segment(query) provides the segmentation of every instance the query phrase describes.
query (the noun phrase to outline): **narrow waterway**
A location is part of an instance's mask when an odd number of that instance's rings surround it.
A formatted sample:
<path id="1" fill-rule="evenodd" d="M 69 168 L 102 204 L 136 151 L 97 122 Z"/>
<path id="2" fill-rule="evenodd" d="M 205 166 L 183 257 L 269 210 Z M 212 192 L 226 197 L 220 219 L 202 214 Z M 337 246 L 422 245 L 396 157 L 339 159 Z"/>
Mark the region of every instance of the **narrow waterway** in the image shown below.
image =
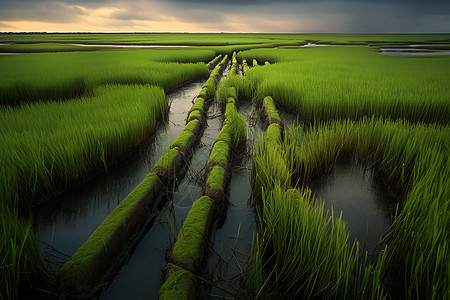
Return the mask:
<path id="1" fill-rule="evenodd" d="M 184 176 L 172 186 L 166 188 L 163 212 L 159 215 L 153 225 L 139 242 L 134 251 L 110 283 L 102 291 L 99 299 L 157 299 L 162 277 L 161 269 L 165 266 L 167 252 L 174 241 L 193 203 L 203 195 L 204 185 L 204 175 L 203 170 L 209 157 L 211 149 L 223 123 L 223 115 L 219 106 L 211 102 L 207 112 L 207 123 L 198 144 L 194 149 L 192 156 L 187 164 Z M 229 71 L 229 65 L 222 75 L 222 79 L 226 77 Z"/>
<path id="2" fill-rule="evenodd" d="M 251 180 L 252 154 L 256 146 L 257 138 L 260 133 L 265 131 L 265 126 L 261 120 L 255 107 L 251 100 L 246 100 L 239 103 L 239 110 L 244 116 L 246 120 L 247 132 L 247 139 L 244 152 L 234 153 L 233 169 L 229 185 L 228 196 L 230 203 L 224 224 L 219 228 L 215 230 L 211 238 L 211 244 L 213 248 L 210 252 L 202 276 L 217 285 L 234 293 L 239 293 L 235 287 L 242 287 L 242 282 L 243 270 L 247 266 L 252 244 L 253 238 L 257 231 L 256 215 L 253 203 Z M 207 299 L 213 297 L 229 297 L 231 295 L 218 288 L 207 284 L 200 284 L 200 298 Z"/>
<path id="3" fill-rule="evenodd" d="M 118 165 L 108 171 L 108 175 L 91 181 L 58 197 L 54 204 L 39 208 L 34 211 L 34 228 L 38 241 L 39 247 L 43 255 L 44 264 L 50 273 L 55 272 L 59 264 L 66 261 L 81 246 L 112 211 L 145 177 L 151 170 L 156 161 L 166 152 L 168 146 L 184 128 L 186 116 L 192 105 L 192 100 L 200 91 L 205 80 L 190 83 L 169 94 L 167 98 L 171 105 L 167 119 L 160 125 L 155 134 L 132 155 Z"/>
<path id="4" fill-rule="evenodd" d="M 222 116 L 218 107 L 211 105 L 208 111 L 208 122 L 199 144 L 195 149 L 186 171 L 185 176 L 172 187 L 167 187 L 163 212 L 158 216 L 156 221 L 139 243 L 127 262 L 122 267 L 111 283 L 102 292 L 100 299 L 156 299 L 161 285 L 161 269 L 166 263 L 166 253 L 173 242 L 185 219 L 194 201 L 203 196 L 203 179 L 201 171 L 209 158 L 209 154 L 215 139 L 220 130 L 222 122 Z"/>

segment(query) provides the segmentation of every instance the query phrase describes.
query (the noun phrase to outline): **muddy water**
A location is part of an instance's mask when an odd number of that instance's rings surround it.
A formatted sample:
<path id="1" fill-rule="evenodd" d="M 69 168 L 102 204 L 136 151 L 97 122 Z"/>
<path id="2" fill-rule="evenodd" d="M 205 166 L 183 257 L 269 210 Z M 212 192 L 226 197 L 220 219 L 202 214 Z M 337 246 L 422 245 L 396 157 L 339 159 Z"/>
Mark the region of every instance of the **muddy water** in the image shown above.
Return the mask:
<path id="1" fill-rule="evenodd" d="M 214 250 L 210 252 L 204 272 L 203 277 L 208 278 L 216 284 L 228 290 L 234 290 L 229 284 L 231 278 L 234 285 L 239 286 L 240 277 L 235 277 L 235 275 L 242 274 L 241 269 L 246 267 L 251 249 L 252 240 L 257 231 L 255 210 L 252 204 L 251 172 L 252 158 L 252 153 L 256 145 L 257 137 L 261 132 L 265 131 L 265 127 L 258 115 L 251 100 L 248 100 L 240 103 L 239 110 L 244 116 L 246 120 L 247 130 L 246 150 L 236 154 L 237 158 L 233 163 L 234 168 L 231 177 L 229 187 L 229 197 L 230 205 L 227 212 L 225 221 L 222 227 L 215 230 L 211 239 Z M 200 288 L 201 290 L 201 298 L 211 298 L 211 295 L 217 295 L 230 297 L 230 295 L 217 288 L 202 284 Z"/>
<path id="2" fill-rule="evenodd" d="M 45 263 L 49 271 L 55 270 L 58 262 L 62 262 L 75 253 L 78 248 L 85 242 L 92 233 L 112 211 L 143 179 L 150 171 L 155 162 L 166 152 L 167 145 L 183 130 L 187 113 L 192 105 L 192 100 L 198 93 L 205 81 L 198 81 L 186 85 L 171 93 L 167 97 L 171 106 L 167 121 L 163 122 L 152 137 L 130 157 L 112 169 L 108 171 L 108 176 L 94 180 L 59 197 L 55 202 L 56 204 L 43 207 L 34 211 L 35 230 L 39 245 L 44 257 Z M 49 251 L 49 243 L 53 246 L 53 251 Z"/>
<path id="3" fill-rule="evenodd" d="M 325 210 L 329 211 L 334 210 L 334 215 L 338 217 L 341 211 L 343 220 L 347 223 L 347 228 L 350 233 L 350 243 L 356 238 L 360 243 L 360 248 L 364 247 L 370 253 L 376 253 L 379 248 L 378 241 L 386 233 L 393 221 L 393 214 L 397 201 L 393 194 L 389 192 L 385 185 L 374 177 L 374 172 L 357 163 L 354 159 L 348 158 L 338 161 L 331 173 L 325 179 L 311 183 L 310 187 L 316 197 L 321 198 L 324 202 Z"/>

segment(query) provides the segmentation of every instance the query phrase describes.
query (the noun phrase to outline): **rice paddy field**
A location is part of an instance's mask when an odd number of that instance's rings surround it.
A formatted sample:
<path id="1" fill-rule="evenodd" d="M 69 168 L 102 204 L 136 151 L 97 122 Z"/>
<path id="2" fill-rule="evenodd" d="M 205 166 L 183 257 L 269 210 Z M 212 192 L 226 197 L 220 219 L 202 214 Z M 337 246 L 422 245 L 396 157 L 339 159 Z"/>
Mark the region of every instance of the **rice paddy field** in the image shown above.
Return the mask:
<path id="1" fill-rule="evenodd" d="M 330 34 L 222 34 L 0 34 L 0 121 L 1 299 L 114 299 L 118 297 L 173 299 L 410 299 L 450 299 L 450 55 L 450 34 L 374 34 L 370 35 Z"/>

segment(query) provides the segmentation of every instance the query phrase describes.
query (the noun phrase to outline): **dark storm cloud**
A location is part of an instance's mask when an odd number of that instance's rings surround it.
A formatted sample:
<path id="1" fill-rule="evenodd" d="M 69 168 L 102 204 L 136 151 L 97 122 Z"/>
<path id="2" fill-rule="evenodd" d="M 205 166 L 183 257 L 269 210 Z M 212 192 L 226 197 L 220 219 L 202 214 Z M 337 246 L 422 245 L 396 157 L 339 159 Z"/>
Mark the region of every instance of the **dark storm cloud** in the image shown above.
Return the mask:
<path id="1" fill-rule="evenodd" d="M 377 0 L 379 1 L 371 0 L 280 0 L 276 1 L 264 0 L 229 0 L 225 1 L 217 0 L 187 0 L 189 1 L 181 0 L 165 0 L 165 2 L 172 2 L 182 4 L 192 4 L 215 5 L 256 5 L 275 4 L 279 3 L 288 4 L 294 4 L 317 3 L 321 2 L 338 3 L 351 3 L 355 5 L 366 3 L 379 3 L 402 4 L 416 6 L 430 6 L 430 4 L 436 5 L 443 4 L 448 1 L 440 0 L 409 0 Z"/>
<path id="2" fill-rule="evenodd" d="M 78 7 L 69 7 L 60 1 L 8 1 L 0 0 L 0 21 L 12 21 L 16 20 L 39 21 L 55 22 L 58 23 L 63 22 L 63 23 L 72 21 L 76 19 L 75 15 L 82 12 Z"/>
<path id="3" fill-rule="evenodd" d="M 91 10 L 107 8 L 116 8 L 107 17 L 112 22 L 119 24 L 124 21 L 135 22 L 145 21 L 166 22 L 183 22 L 208 31 L 214 30 L 221 31 L 332 32 L 450 32 L 450 1 L 436 0 L 363 0 L 282 0 L 278 1 L 260 0 L 230 0 L 226 1 L 210 0 L 139 0 L 135 1 L 115 0 L 0 0 L 0 22 L 25 21 L 34 21 L 67 24 L 75 24 L 84 17 L 95 17 Z"/>

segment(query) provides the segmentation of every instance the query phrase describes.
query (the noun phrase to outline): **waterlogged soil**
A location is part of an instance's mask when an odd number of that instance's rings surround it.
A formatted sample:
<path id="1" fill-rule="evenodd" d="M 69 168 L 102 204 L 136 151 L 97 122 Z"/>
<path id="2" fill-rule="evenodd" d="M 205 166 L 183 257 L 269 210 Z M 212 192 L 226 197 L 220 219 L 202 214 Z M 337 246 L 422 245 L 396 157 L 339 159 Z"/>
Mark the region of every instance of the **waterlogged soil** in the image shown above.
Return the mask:
<path id="1" fill-rule="evenodd" d="M 171 93 L 167 97 L 171 107 L 167 118 L 160 126 L 155 134 L 130 157 L 112 169 L 108 171 L 108 175 L 90 182 L 61 196 L 56 200 L 54 205 L 39 208 L 34 213 L 34 227 L 40 249 L 43 255 L 45 265 L 50 272 L 55 271 L 58 264 L 66 261 L 81 246 L 112 211 L 145 177 L 151 170 L 156 161 L 166 152 L 168 146 L 184 128 L 186 116 L 192 105 L 192 100 L 201 90 L 204 81 L 197 81 L 188 84 Z"/>
<path id="2" fill-rule="evenodd" d="M 347 223 L 347 228 L 350 233 L 349 241 L 352 242 L 355 238 L 359 241 L 361 250 L 363 248 L 371 253 L 376 253 L 380 248 L 379 241 L 387 232 L 393 221 L 393 216 L 398 200 L 388 189 L 385 184 L 375 177 L 373 170 L 365 167 L 361 164 L 350 158 L 346 158 L 338 161 L 329 175 L 324 179 L 311 183 L 310 187 L 316 198 L 320 198 L 324 203 L 324 210 L 331 213 L 332 209 L 336 219 L 342 211 L 342 219 Z"/>

